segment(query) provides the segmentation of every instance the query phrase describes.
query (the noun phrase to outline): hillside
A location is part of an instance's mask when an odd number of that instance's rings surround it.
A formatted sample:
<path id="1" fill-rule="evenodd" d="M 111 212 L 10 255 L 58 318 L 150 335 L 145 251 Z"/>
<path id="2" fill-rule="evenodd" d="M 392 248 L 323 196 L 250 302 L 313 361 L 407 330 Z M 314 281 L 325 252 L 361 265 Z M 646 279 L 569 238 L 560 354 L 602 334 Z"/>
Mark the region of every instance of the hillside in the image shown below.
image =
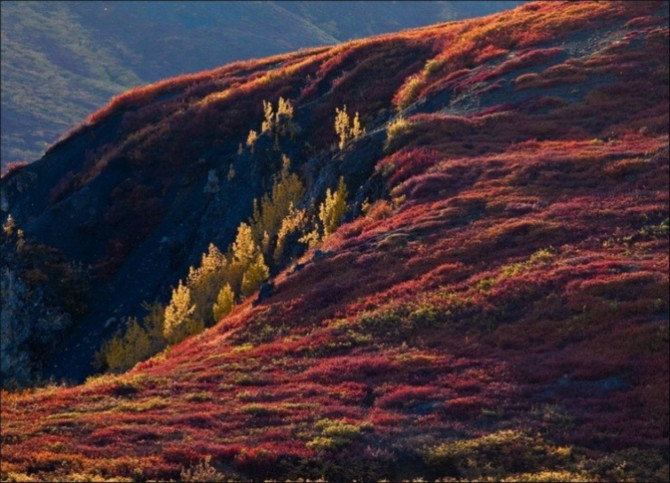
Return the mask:
<path id="1" fill-rule="evenodd" d="M 337 481 L 415 478 L 508 481 L 667 481 L 669 441 L 668 277 L 669 124 L 668 2 L 538 2 L 480 19 L 450 23 L 228 65 L 210 71 L 178 77 L 122 94 L 50 148 L 43 158 L 2 178 L 2 210 L 15 220 L 3 230 L 3 342 L 11 334 L 14 345 L 3 347 L 3 383 L 27 384 L 50 376 L 84 384 L 2 392 L 2 480 L 213 480 L 221 475 L 240 480 L 319 478 Z M 258 219 L 255 203 L 289 177 L 305 184 L 294 210 L 304 210 L 304 225 L 265 255 L 271 279 L 211 326 L 119 375 L 95 375 L 91 362 L 103 343 L 125 326 L 121 317 L 143 315 L 142 301 L 166 303 L 211 243 L 238 256 L 241 223 Z M 343 223 L 330 231 L 321 211 L 342 178 L 348 192 Z M 345 106 L 352 117 L 357 112 L 365 131 L 338 145 L 335 114 Z M 267 130 L 267 101 L 279 108 L 287 98 L 289 105 Z M 321 227 L 325 238 L 312 246 L 298 239 Z"/>
<path id="2" fill-rule="evenodd" d="M 496 12 L 520 4 L 515 1 L 497 2 L 491 1 L 463 3 L 449 1 L 404 3 L 400 2 L 187 2 L 131 2 L 109 1 L 84 2 L 61 1 L 55 2 L 2 2 L 2 144 L 1 157 L 3 171 L 10 162 L 35 160 L 65 131 L 108 102 L 111 97 L 131 88 L 181 74 L 209 69 L 236 60 L 260 57 L 413 27 Z"/>

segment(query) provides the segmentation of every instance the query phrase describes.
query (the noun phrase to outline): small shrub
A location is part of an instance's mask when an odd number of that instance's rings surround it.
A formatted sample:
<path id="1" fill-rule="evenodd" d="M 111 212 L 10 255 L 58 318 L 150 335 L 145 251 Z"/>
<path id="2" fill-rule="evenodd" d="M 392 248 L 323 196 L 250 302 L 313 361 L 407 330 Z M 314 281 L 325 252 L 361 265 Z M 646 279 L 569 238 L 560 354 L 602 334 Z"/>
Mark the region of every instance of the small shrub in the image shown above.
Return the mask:
<path id="1" fill-rule="evenodd" d="M 217 471 L 211 464 L 211 456 L 206 456 L 204 460 L 187 469 L 182 469 L 180 476 L 181 481 L 188 482 L 221 482 L 225 481 L 225 475 Z"/>
<path id="2" fill-rule="evenodd" d="M 372 426 L 369 424 L 357 425 L 338 420 L 324 419 L 315 423 L 315 427 L 320 430 L 321 434 L 305 444 L 308 448 L 318 450 L 327 450 L 340 448 L 349 444 L 360 436 L 364 430 L 371 430 Z"/>
<path id="3" fill-rule="evenodd" d="M 386 132 L 387 136 L 385 144 L 385 150 L 388 151 L 393 150 L 394 146 L 396 146 L 404 136 L 410 132 L 411 128 L 411 123 L 404 119 L 403 117 L 399 116 L 387 125 L 387 129 Z"/>
<path id="4" fill-rule="evenodd" d="M 394 100 L 398 110 L 403 110 L 410 106 L 418 97 L 422 87 L 424 79 L 421 74 L 416 74 L 409 77 L 399 90 Z M 431 69 L 438 66 L 436 64 L 431 64 Z"/>
<path id="5" fill-rule="evenodd" d="M 539 436 L 528 436 L 518 431 L 505 430 L 469 440 L 456 440 L 429 448 L 424 452 L 424 461 L 437 475 L 468 479 L 501 478 L 511 473 L 530 473 L 563 468 L 570 460 L 572 452 L 570 447 L 556 447 L 548 444 Z"/>

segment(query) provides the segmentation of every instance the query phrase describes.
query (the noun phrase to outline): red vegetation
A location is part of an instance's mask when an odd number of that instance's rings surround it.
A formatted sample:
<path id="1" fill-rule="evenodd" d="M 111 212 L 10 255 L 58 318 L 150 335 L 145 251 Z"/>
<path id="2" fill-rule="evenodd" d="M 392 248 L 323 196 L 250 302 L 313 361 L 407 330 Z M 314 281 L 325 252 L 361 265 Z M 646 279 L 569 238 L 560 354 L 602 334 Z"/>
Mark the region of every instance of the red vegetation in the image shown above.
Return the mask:
<path id="1" fill-rule="evenodd" d="M 668 35 L 658 2 L 544 2 L 480 20 L 438 26 L 254 64 L 239 64 L 128 94 L 94 117 L 98 120 L 129 109 L 120 153 L 135 152 L 134 169 L 184 169 L 191 161 L 186 151 L 196 142 L 236 142 L 260 117 L 261 100 L 286 95 L 311 103 L 330 92 L 311 114 L 314 130 L 304 138 L 313 146 L 329 145 L 334 108 L 343 104 L 369 118 L 407 94 L 402 85 L 439 48 L 442 67 L 417 77 L 416 99 L 447 90 L 450 95 L 482 95 L 477 85 L 495 81 L 512 93 L 537 91 L 537 96 L 512 102 L 408 116 L 408 127 L 375 165 L 392 195 L 338 230 L 319 247 L 323 256 L 304 255 L 302 269 L 278 274 L 272 296 L 257 305 L 242 304 L 216 326 L 121 376 L 105 376 L 81 386 L 2 394 L 2 472 L 40 477 L 80 474 L 108 477 L 178 478 L 181 469 L 210 456 L 217 469 L 241 478 L 277 476 L 345 479 L 370 477 L 397 479 L 431 475 L 468 478 L 438 448 L 464 439 L 473 443 L 457 451 L 473 451 L 482 437 L 513 429 L 544 438 L 547 448 L 570 453 L 570 464 L 548 463 L 541 468 L 601 479 L 662 479 L 667 473 L 668 415 Z M 155 186 L 120 184 L 107 215 L 114 223 L 115 203 L 133 203 L 155 223 L 161 216 Z M 597 27 L 614 31 L 602 49 L 577 58 L 565 48 L 544 45 Z M 495 453 L 470 479 L 494 478 L 540 470 L 513 467 L 497 474 Z M 220 82 L 226 95 L 209 92 L 205 79 Z M 160 103 L 185 102 L 179 110 L 160 111 Z M 626 460 L 631 464 L 615 475 L 612 462 Z M 524 449 L 521 438 L 511 445 L 517 456 Z M 134 132 L 146 119 L 161 122 Z M 477 62 L 501 62 L 485 71 Z M 171 92 L 176 97 L 145 104 Z"/>

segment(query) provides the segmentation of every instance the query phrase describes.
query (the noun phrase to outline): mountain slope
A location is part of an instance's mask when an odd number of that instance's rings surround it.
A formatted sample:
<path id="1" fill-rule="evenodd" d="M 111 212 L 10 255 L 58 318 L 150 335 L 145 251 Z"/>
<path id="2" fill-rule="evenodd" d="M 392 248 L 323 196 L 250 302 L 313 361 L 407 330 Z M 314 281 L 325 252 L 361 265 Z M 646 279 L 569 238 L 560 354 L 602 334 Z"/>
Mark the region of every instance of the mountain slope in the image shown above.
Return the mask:
<path id="1" fill-rule="evenodd" d="M 264 56 L 428 24 L 491 13 L 519 4 L 519 2 L 475 2 L 471 5 L 454 2 L 419 2 L 409 5 L 398 2 L 192 2 L 185 4 L 170 2 L 139 3 L 111 1 L 65 2 L 2 2 L 2 171 L 10 162 L 35 160 L 63 132 L 104 104 L 113 96 L 133 87 L 184 73 L 208 69 L 236 60 Z"/>
<path id="2" fill-rule="evenodd" d="M 414 478 L 665 481 L 668 474 L 668 2 L 533 3 L 489 18 L 446 24 L 251 62 L 232 64 L 210 72 L 179 78 L 121 96 L 56 145 L 41 160 L 2 179 L 3 204 L 27 235 L 62 251 L 68 258 L 95 265 L 106 283 L 92 287 L 91 310 L 64 339 L 66 348 L 108 336 L 116 327 L 102 325 L 111 313 L 135 315 L 141 300 L 164 297 L 212 241 L 225 248 L 234 238 L 234 228 L 252 213 L 252 200 L 268 191 L 285 152 L 306 184 L 305 206 L 316 206 L 343 175 L 350 192 L 347 223 L 288 267 L 275 266 L 272 292 L 246 300 L 215 326 L 120 375 L 95 377 L 80 386 L 2 394 L 2 472 L 8 478 L 193 478 L 184 470 L 208 457 L 217 472 L 242 479 L 324 477 L 330 480 Z M 299 132 L 276 142 L 262 134 L 253 151 L 241 145 L 263 119 L 262 100 L 292 99 Z M 368 132 L 339 149 L 333 127 L 334 110 L 345 105 L 359 115 Z M 55 347 L 44 372 L 82 379 L 85 347 L 74 355 Z M 212 170 L 221 183 L 218 192 L 205 189 Z"/>

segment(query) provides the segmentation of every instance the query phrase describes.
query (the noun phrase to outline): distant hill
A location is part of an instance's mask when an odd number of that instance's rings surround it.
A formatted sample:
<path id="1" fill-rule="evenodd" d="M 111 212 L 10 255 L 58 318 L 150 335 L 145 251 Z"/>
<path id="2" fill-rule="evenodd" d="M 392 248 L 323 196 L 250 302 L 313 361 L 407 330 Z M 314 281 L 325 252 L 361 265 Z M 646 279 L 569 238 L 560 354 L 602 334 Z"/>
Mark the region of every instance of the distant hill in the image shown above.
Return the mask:
<path id="1" fill-rule="evenodd" d="M 10 481 L 211 481 L 227 479 L 242 481 L 669 481 L 670 415 L 669 207 L 670 37 L 668 2 L 592 2 L 534 2 L 498 14 L 232 63 L 127 91 L 88 117 L 33 164 L 16 168 L 0 179 L 0 254 L 2 479 Z"/>
<path id="2" fill-rule="evenodd" d="M 451 2 L 244 2 L 129 2 L 119 1 L 69 2 L 2 2 L 2 163 L 36 160 L 49 144 L 115 95 L 130 88 L 185 73 L 209 69 L 230 61 L 265 56 L 312 46 L 334 44 L 345 40 L 443 21 L 487 14 L 520 4 L 516 1 Z"/>

